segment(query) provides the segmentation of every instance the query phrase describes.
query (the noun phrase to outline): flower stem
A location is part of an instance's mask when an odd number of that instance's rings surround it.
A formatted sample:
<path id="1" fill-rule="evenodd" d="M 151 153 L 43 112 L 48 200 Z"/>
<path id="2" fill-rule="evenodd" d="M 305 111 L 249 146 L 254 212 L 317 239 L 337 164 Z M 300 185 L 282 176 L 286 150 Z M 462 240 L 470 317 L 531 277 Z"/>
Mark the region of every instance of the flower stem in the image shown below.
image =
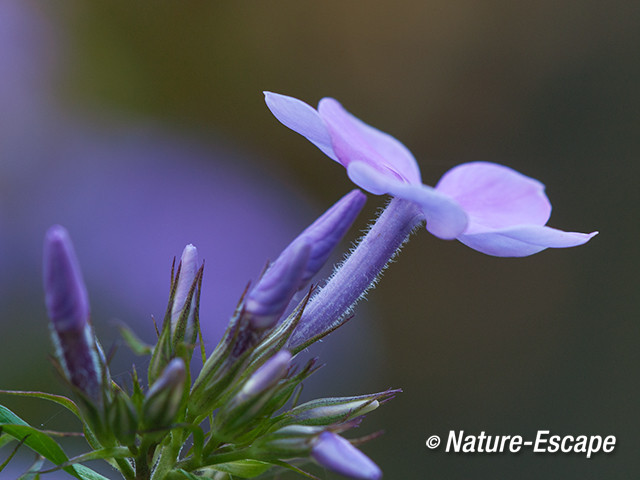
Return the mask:
<path id="1" fill-rule="evenodd" d="M 304 311 L 300 323 L 289 340 L 287 348 L 295 353 L 328 334 L 344 323 L 353 306 L 373 286 L 388 263 L 396 254 L 414 230 L 424 219 L 415 203 L 397 198 L 393 198 L 357 246 L 346 259 L 335 271 L 326 284 L 309 302 Z"/>

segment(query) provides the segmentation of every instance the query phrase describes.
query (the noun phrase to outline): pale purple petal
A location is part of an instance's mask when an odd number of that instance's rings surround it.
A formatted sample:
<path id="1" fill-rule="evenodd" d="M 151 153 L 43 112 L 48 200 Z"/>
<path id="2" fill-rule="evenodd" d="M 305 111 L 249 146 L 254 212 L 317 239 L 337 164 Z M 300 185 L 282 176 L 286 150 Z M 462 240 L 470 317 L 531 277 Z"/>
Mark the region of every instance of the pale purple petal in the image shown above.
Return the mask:
<path id="1" fill-rule="evenodd" d="M 544 185 L 536 180 L 525 176 L 510 168 L 497 164 L 485 162 L 473 162 L 460 165 L 448 171 L 435 186 L 436 190 L 456 200 L 469 216 L 469 223 L 466 234 L 479 233 L 521 225 L 544 225 L 550 217 L 551 205 L 544 192 Z"/>
<path id="2" fill-rule="evenodd" d="M 525 225 L 490 232 L 461 235 L 458 239 L 467 246 L 486 254 L 502 257 L 522 257 L 537 253 L 547 248 L 564 248 L 577 246 L 585 243 L 599 232 L 594 232 L 587 234 L 575 232 L 567 232 L 549 227 L 533 225 Z"/>
<path id="3" fill-rule="evenodd" d="M 349 442 L 343 438 L 331 432 L 325 431 L 319 435 L 318 439 L 312 449 L 312 456 L 316 462 L 328 469 L 337 473 L 354 479 L 369 480 L 377 480 L 382 478 L 382 472 L 378 466 Z"/>
<path id="4" fill-rule="evenodd" d="M 302 101 L 291 97 L 271 92 L 264 92 L 266 104 L 277 119 L 284 125 L 305 137 L 320 149 L 324 153 L 335 161 L 338 161 L 333 149 L 330 134 L 326 126 L 315 109 Z"/>
<path id="5" fill-rule="evenodd" d="M 394 179 L 382 174 L 376 169 L 362 162 L 353 162 L 348 166 L 347 171 L 350 178 L 355 184 L 368 191 L 375 194 L 383 194 L 387 193 L 399 198 L 411 201 L 417 204 L 422 211 L 427 223 L 426 227 L 429 232 L 442 239 L 454 239 L 464 232 L 468 222 L 466 213 L 454 200 L 430 187 L 422 184 L 412 185 Z"/>
<path id="6" fill-rule="evenodd" d="M 320 116 L 329 129 L 334 151 L 340 162 L 347 168 L 351 162 L 363 162 L 377 169 L 382 173 L 392 178 L 413 184 L 421 183 L 420 171 L 416 161 L 412 154 L 403 144 L 393 137 L 366 124 L 345 110 L 334 98 L 323 98 L 319 104 L 318 111 Z"/>

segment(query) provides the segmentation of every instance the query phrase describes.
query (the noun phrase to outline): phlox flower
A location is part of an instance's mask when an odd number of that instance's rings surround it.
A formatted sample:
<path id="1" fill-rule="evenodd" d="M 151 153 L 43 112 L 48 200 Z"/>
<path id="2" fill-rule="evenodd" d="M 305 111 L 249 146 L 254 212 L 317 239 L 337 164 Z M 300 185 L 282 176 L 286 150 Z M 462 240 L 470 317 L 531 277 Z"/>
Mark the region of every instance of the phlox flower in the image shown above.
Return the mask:
<path id="1" fill-rule="evenodd" d="M 584 244 L 597 233 L 566 232 L 546 226 L 551 212 L 551 205 L 545 193 L 543 184 L 512 169 L 498 164 L 486 162 L 473 162 L 459 165 L 446 173 L 435 187 L 423 185 L 417 162 L 409 150 L 395 138 L 368 125 L 349 113 L 333 98 L 325 98 L 320 101 L 317 110 L 295 98 L 265 91 L 265 99 L 269 108 L 280 122 L 308 139 L 330 158 L 344 166 L 350 179 L 359 187 L 375 195 L 387 194 L 413 203 L 419 210 L 429 232 L 442 239 L 457 239 L 469 247 L 489 255 L 508 257 L 518 257 L 530 255 L 548 248 L 563 248 Z"/>

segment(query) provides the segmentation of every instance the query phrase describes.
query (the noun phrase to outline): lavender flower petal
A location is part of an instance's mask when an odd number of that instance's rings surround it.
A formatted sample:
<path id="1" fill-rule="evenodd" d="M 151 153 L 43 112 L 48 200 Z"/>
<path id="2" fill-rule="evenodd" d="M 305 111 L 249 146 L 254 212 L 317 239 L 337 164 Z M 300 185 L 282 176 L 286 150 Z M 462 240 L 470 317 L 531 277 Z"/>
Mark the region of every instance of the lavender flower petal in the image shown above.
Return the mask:
<path id="1" fill-rule="evenodd" d="M 494 256 L 521 256 L 530 255 L 550 247 L 560 248 L 583 244 L 598 233 L 584 234 L 543 228 L 549 218 L 551 206 L 544 192 L 544 185 L 507 167 L 485 162 L 474 162 L 458 166 L 446 173 L 434 189 L 421 184 L 419 169 L 411 153 L 396 139 L 364 123 L 349 113 L 335 99 L 325 98 L 320 101 L 318 113 L 329 133 L 333 154 L 346 169 L 351 180 L 365 190 L 377 195 L 388 194 L 415 203 L 420 207 L 427 222 L 427 230 L 439 238 L 457 239 L 474 249 Z M 295 121 L 297 110 L 289 107 L 285 124 L 304 135 Z M 298 105 L 293 98 L 280 96 L 283 103 Z M 305 115 L 311 116 L 312 108 L 303 103 Z M 315 119 L 317 129 L 322 130 Z"/>
<path id="2" fill-rule="evenodd" d="M 371 166 L 390 178 L 413 184 L 421 183 L 420 171 L 416 161 L 412 154 L 403 144 L 393 137 L 366 124 L 345 110 L 335 99 L 325 98 L 320 101 L 318 109 L 320 116 L 329 129 L 334 152 L 343 166 L 348 167 L 351 162 L 360 161 Z"/>
<path id="3" fill-rule="evenodd" d="M 427 222 L 426 227 L 429 232 L 442 239 L 454 239 L 464 232 L 468 222 L 466 213 L 452 198 L 428 186 L 420 184 L 409 184 L 393 179 L 381 174 L 377 170 L 362 162 L 352 162 L 347 169 L 349 176 L 354 183 L 371 192 L 380 194 L 387 193 L 399 198 L 411 201 L 420 207 Z"/>
<path id="4" fill-rule="evenodd" d="M 338 160 L 333 150 L 331 138 L 328 129 L 320 117 L 317 111 L 307 104 L 295 98 L 270 92 L 264 92 L 266 104 L 277 119 L 284 125 L 305 137 L 320 149 L 324 153 L 337 162 Z"/>
<path id="5" fill-rule="evenodd" d="M 312 449 L 311 456 L 321 465 L 337 473 L 354 479 L 371 480 L 377 480 L 382 478 L 382 473 L 379 467 L 365 455 L 343 438 L 331 432 L 325 431 L 319 435 L 318 439 Z"/>
<path id="6" fill-rule="evenodd" d="M 512 169 L 501 165 L 485 162 L 472 162 L 457 166 L 445 173 L 436 186 L 436 190 L 455 199 L 468 214 L 470 221 L 465 233 L 468 234 L 518 225 L 543 225 L 548 221 L 551 211 L 551 205 L 545 193 L 543 184 Z"/>
<path id="7" fill-rule="evenodd" d="M 599 232 L 593 232 L 588 234 L 576 232 L 567 232 L 549 227 L 532 225 L 526 225 L 486 232 L 460 236 L 458 240 L 471 248 L 490 255 L 504 257 L 522 257 L 537 253 L 547 248 L 567 248 L 581 245 L 587 242 Z"/>

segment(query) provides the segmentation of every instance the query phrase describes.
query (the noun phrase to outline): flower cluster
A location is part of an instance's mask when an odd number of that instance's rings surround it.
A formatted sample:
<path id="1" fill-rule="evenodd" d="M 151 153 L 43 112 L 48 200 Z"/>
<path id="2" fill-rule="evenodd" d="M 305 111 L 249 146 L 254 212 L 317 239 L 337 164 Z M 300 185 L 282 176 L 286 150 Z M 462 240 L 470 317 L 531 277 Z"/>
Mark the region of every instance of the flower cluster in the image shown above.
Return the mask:
<path id="1" fill-rule="evenodd" d="M 1 392 L 45 399 L 62 405 L 78 416 L 91 451 L 70 460 L 49 434 L 34 428 L 0 405 L 1 441 L 19 440 L 18 446 L 25 444 L 76 478 L 91 480 L 106 478 L 81 464 L 88 460 L 104 459 L 127 480 L 149 480 L 250 478 L 287 469 L 315 478 L 303 469 L 309 461 L 349 478 L 371 480 L 382 478 L 381 469 L 341 434 L 361 424 L 363 417 L 401 392 L 396 389 L 365 395 L 323 398 L 300 404 L 297 399 L 303 382 L 318 369 L 317 358 L 301 364 L 296 355 L 343 324 L 354 305 L 372 285 L 415 228 L 426 221 L 426 230 L 443 239 L 456 239 L 476 250 L 495 256 L 527 256 L 549 247 L 569 247 L 587 242 L 594 235 L 560 231 L 546 226 L 551 207 L 540 183 L 501 165 L 477 162 L 459 166 L 446 173 L 434 189 L 422 184 L 415 158 L 400 142 L 350 116 L 334 99 L 324 99 L 317 110 L 294 98 L 266 93 L 267 105 L 281 122 L 306 137 L 332 159 L 341 163 L 354 183 L 372 194 L 392 194 L 392 200 L 333 275 L 318 287 L 309 284 L 352 225 L 367 199 L 359 189 L 348 193 L 292 241 L 252 287 L 244 292 L 219 344 L 207 355 L 201 337 L 199 303 L 204 268 L 193 245 L 187 245 L 177 266 L 172 267 L 170 297 L 156 345 L 147 345 L 126 328 L 121 329 L 124 339 L 136 354 L 151 356 L 145 382 L 133 368 L 130 385 L 116 383 L 109 374 L 108 363 L 91 326 L 88 295 L 69 235 L 63 227 L 55 226 L 46 233 L 44 251 L 44 294 L 59 368 L 75 399 L 39 392 Z M 203 365 L 192 379 L 193 355 L 198 349 Z M 43 468 L 40 459 L 29 471 L 34 475 Z M 297 305 L 292 300 L 304 296 Z"/>

